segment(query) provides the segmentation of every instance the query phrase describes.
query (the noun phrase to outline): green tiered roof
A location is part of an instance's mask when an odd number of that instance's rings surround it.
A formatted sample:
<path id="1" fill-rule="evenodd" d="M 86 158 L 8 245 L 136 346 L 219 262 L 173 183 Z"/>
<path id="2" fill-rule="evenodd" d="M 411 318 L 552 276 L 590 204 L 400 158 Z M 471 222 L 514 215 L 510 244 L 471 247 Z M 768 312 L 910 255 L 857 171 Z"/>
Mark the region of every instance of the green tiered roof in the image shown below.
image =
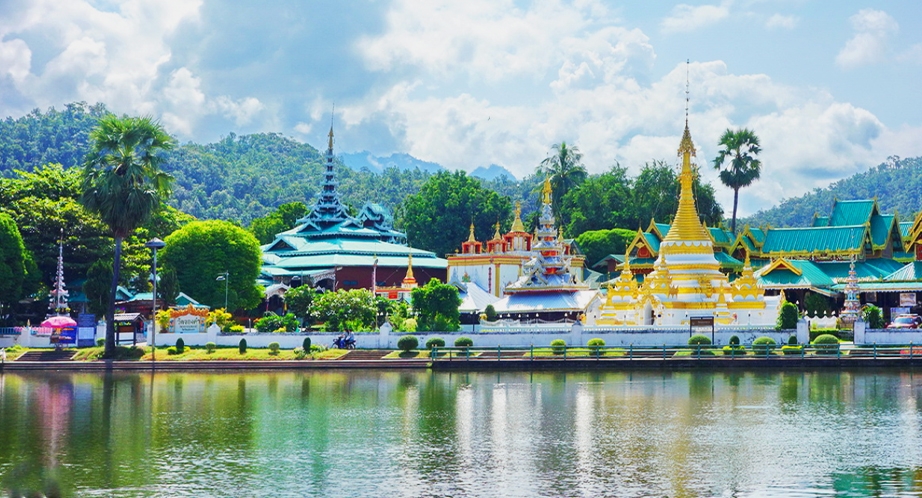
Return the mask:
<path id="1" fill-rule="evenodd" d="M 349 215 L 338 194 L 333 149 L 333 131 L 331 127 L 327 152 L 324 179 L 320 195 L 308 214 L 297 221 L 298 225 L 277 235 L 274 241 L 262 247 L 263 263 L 261 279 L 265 281 L 278 281 L 284 277 L 322 275 L 338 267 L 371 267 L 376 264 L 380 267 L 408 268 L 410 253 L 413 258 L 413 266 L 422 268 L 447 269 L 447 260 L 437 257 L 433 252 L 407 247 L 405 234 L 393 229 L 391 213 L 384 207 L 374 203 L 366 203 L 355 218 Z"/>

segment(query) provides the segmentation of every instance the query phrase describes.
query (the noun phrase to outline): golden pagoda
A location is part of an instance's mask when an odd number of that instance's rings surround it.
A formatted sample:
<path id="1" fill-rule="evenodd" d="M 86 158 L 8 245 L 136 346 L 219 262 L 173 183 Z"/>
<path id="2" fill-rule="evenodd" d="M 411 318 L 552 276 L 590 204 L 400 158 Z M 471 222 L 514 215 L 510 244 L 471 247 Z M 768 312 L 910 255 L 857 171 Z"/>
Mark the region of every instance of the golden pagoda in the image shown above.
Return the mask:
<path id="1" fill-rule="evenodd" d="M 660 244 L 659 251 L 651 271 L 638 286 L 627 262 L 615 285 L 609 286 L 607 298 L 600 307 L 599 325 L 635 325 L 688 326 L 691 318 L 713 318 L 716 324 L 775 325 L 779 305 L 777 297 L 765 298 L 763 289 L 758 287 L 748 258 L 741 277 L 731 285 L 726 275 L 720 271 L 720 264 L 714 255 L 713 241 L 698 215 L 692 187 L 695 173 L 691 159 L 696 153 L 687 121 L 678 151 L 682 164 L 679 176 L 680 188 L 679 205 L 669 232 Z"/>

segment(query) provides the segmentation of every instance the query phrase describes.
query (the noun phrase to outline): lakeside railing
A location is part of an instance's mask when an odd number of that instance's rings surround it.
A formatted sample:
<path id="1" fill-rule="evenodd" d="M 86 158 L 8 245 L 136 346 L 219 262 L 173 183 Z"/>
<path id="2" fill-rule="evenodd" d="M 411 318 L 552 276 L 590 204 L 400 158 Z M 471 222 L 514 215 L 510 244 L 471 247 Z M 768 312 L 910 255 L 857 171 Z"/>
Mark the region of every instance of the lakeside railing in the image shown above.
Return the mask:
<path id="1" fill-rule="evenodd" d="M 429 356 L 432 361 L 490 361 L 513 360 L 527 361 L 568 360 L 613 360 L 624 361 L 657 359 L 662 360 L 674 359 L 712 361 L 759 359 L 776 359 L 780 361 L 787 359 L 876 359 L 891 358 L 922 359 L 922 345 L 876 345 L 842 348 L 839 344 L 788 345 L 714 346 L 698 345 L 664 346 L 632 346 L 623 347 L 593 346 L 469 347 L 438 347 L 431 350 Z"/>

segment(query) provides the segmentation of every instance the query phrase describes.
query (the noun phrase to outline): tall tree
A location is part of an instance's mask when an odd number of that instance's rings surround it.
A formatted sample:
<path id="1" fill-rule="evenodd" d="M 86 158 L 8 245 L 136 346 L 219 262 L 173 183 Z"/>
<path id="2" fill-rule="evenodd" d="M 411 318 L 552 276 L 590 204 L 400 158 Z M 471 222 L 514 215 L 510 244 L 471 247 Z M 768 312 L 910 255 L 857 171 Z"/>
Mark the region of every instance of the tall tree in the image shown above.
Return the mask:
<path id="1" fill-rule="evenodd" d="M 172 148 L 175 143 L 159 124 L 147 117 L 120 117 L 109 115 L 100 119 L 97 127 L 89 134 L 92 145 L 84 165 L 83 193 L 80 200 L 87 210 L 96 214 L 109 229 L 115 241 L 113 265 L 113 277 L 110 290 L 110 301 L 106 316 L 106 334 L 105 357 L 112 357 L 115 352 L 114 302 L 118 283 L 123 240 L 134 232 L 136 228 L 148 221 L 153 213 L 160 208 L 162 200 L 169 195 L 171 177 L 160 169 L 162 161 L 161 153 Z"/>
<path id="2" fill-rule="evenodd" d="M 632 182 L 627 173 L 627 169 L 616 164 L 609 171 L 596 175 L 590 175 L 579 187 L 568 192 L 560 201 L 561 216 L 570 220 L 565 232 L 572 238 L 588 230 L 600 230 L 630 226 L 627 222 L 632 210 L 630 195 Z"/>
<path id="3" fill-rule="evenodd" d="M 511 204 L 510 200 L 482 187 L 480 180 L 470 177 L 463 171 L 451 172 L 441 172 L 432 176 L 423 185 L 418 194 L 408 196 L 404 203 L 402 216 L 410 245 L 433 251 L 440 257 L 460 249 L 460 244 L 469 237 L 469 224 L 474 223 L 476 236 L 479 240 L 490 239 L 495 231 L 495 224 L 508 219 L 511 211 Z"/>
<path id="4" fill-rule="evenodd" d="M 165 271 L 175 271 L 180 290 L 191 297 L 214 308 L 223 308 L 227 299 L 227 311 L 254 308 L 263 297 L 263 289 L 255 283 L 259 274 L 262 257 L 259 244 L 252 233 L 227 221 L 208 220 L 191 222 L 164 239 L 166 245 L 159 257 Z M 215 280 L 219 276 L 223 276 L 227 271 L 227 279 Z"/>
<path id="5" fill-rule="evenodd" d="M 459 307 L 462 301 L 457 288 L 450 284 L 444 284 L 435 279 L 431 279 L 426 285 L 412 290 L 411 295 L 414 310 L 418 316 L 420 330 L 446 332 L 452 332 L 460 329 L 460 318 Z"/>
<path id="6" fill-rule="evenodd" d="M 753 131 L 746 128 L 735 130 L 727 129 L 720 139 L 719 144 L 721 148 L 713 162 L 715 169 L 720 170 L 719 176 L 722 183 L 734 191 L 734 196 L 731 226 L 731 231 L 735 233 L 739 190 L 750 185 L 760 177 L 761 163 L 756 157 L 761 151 L 758 138 Z"/>
<path id="7" fill-rule="evenodd" d="M 556 217 L 561 217 L 560 203 L 566 194 L 586 180 L 588 174 L 586 169 L 581 162 L 582 154 L 576 146 L 570 146 L 563 141 L 552 146 L 552 153 L 539 164 L 538 173 L 547 176 L 551 176 L 551 186 L 553 190 L 553 197 L 552 206 Z M 564 226 L 569 223 L 569 219 L 559 219 L 559 225 Z"/>
<path id="8" fill-rule="evenodd" d="M 28 282 L 29 261 L 31 257 L 26 249 L 19 231 L 12 217 L 5 213 L 0 212 L 0 321 L 5 316 L 4 309 L 12 305 L 23 297 L 24 284 Z M 32 273 L 34 278 L 35 269 L 33 265 Z"/>

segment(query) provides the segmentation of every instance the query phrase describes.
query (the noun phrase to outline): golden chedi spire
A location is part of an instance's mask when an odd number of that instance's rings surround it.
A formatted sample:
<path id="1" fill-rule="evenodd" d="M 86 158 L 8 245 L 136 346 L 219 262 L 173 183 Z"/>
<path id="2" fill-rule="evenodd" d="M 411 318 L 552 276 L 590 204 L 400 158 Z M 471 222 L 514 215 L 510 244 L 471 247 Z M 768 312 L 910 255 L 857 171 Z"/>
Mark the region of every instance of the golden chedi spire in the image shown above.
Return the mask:
<path id="1" fill-rule="evenodd" d="M 402 287 L 407 288 L 413 288 L 417 287 L 417 282 L 413 274 L 412 261 L 412 252 L 408 256 L 408 266 L 406 275 L 402 282 Z"/>
<path id="2" fill-rule="evenodd" d="M 500 223 L 498 220 L 495 225 L 495 232 L 493 240 L 501 240 L 502 238 L 500 231 Z"/>
<path id="3" fill-rule="evenodd" d="M 523 223 L 521 219 L 521 201 L 516 201 L 515 208 L 515 218 L 512 224 L 511 228 L 511 232 L 524 232 L 526 231 Z"/>
<path id="4" fill-rule="evenodd" d="M 475 235 L 475 230 L 473 222 L 472 224 L 471 222 L 469 231 L 470 229 L 469 237 L 467 241 L 472 243 L 476 242 Z"/>
<path id="5" fill-rule="evenodd" d="M 552 202 L 551 195 L 552 197 L 552 190 L 549 176 L 544 180 L 543 193 L 543 204 L 551 204 Z"/>
<path id="6" fill-rule="evenodd" d="M 687 121 L 678 152 L 682 157 L 682 169 L 679 175 L 680 186 L 679 207 L 664 242 L 703 241 L 710 241 L 709 237 L 698 217 L 693 191 L 693 182 L 695 174 L 691 164 L 691 157 L 695 155 L 695 149 L 690 134 Z"/>

